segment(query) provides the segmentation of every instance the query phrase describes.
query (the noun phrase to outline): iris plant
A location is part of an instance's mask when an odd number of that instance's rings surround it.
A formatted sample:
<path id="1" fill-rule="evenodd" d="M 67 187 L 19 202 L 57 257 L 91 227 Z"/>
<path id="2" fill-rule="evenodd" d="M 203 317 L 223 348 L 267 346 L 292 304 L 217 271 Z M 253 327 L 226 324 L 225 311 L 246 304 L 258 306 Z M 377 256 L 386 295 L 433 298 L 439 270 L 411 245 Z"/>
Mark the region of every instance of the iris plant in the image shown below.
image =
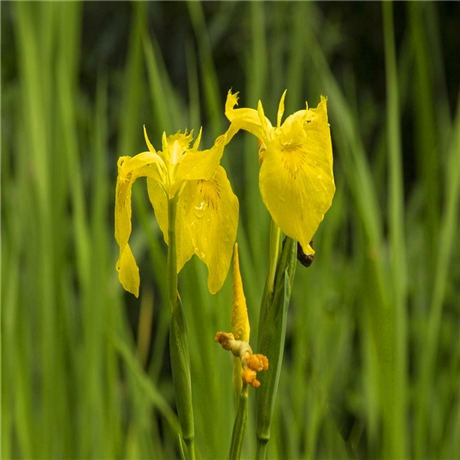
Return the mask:
<path id="1" fill-rule="evenodd" d="M 247 417 L 248 385 L 257 388 L 257 458 L 265 458 L 283 354 L 288 308 L 296 265 L 297 243 L 309 257 L 315 253 L 310 243 L 320 223 L 331 205 L 335 190 L 332 166 L 332 146 L 327 114 L 327 99 L 322 97 L 317 107 L 297 111 L 282 121 L 286 91 L 281 95 L 275 127 L 266 116 L 260 101 L 257 110 L 249 108 L 235 108 L 239 98 L 229 90 L 224 111 L 230 123 L 227 133 L 218 137 L 211 149 L 199 151 L 202 130 L 191 148 L 192 134 L 182 133 L 162 137 L 162 150 L 156 152 L 143 128 L 148 150 L 133 157 L 124 156 L 119 159 L 115 210 L 115 236 L 121 252 L 116 266 L 122 286 L 137 297 L 140 283 L 139 270 L 129 244 L 131 229 L 131 192 L 133 183 L 140 177 L 146 177 L 148 195 L 168 249 L 168 288 L 171 311 L 170 346 L 171 362 L 177 409 L 181 428 L 182 450 L 186 458 L 194 459 L 194 429 L 189 358 L 184 314 L 177 290 L 177 275 L 194 253 L 208 266 L 208 289 L 213 295 L 221 288 L 226 278 L 234 249 L 232 327 L 232 333 L 218 332 L 215 340 L 234 354 L 234 385 L 237 407 L 229 458 L 240 459 Z M 220 162 L 225 147 L 241 128 L 256 136 L 259 143 L 259 186 L 263 200 L 272 218 L 270 233 L 270 262 L 260 313 L 258 347 L 259 354 L 254 354 L 249 344 L 249 320 L 240 272 L 236 240 L 239 204 Z M 285 244 L 281 245 L 282 232 L 287 236 Z"/>

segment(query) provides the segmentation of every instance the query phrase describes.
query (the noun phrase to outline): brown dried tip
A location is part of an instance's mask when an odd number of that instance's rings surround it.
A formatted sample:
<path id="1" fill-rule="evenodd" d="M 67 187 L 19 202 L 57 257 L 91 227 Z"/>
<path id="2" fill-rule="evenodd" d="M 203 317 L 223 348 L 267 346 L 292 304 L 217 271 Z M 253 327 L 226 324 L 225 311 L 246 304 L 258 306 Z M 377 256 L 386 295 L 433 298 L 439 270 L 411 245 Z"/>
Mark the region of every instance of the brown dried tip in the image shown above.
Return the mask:
<path id="1" fill-rule="evenodd" d="M 298 261 L 304 266 L 308 268 L 309 267 L 311 266 L 314 260 L 315 256 L 314 254 L 305 253 L 302 247 L 298 241 L 297 257 Z M 310 243 L 311 248 L 313 248 L 313 240 L 311 240 Z"/>
<path id="2" fill-rule="evenodd" d="M 263 370 L 267 370 L 269 365 L 268 358 L 265 356 L 261 354 L 252 354 L 254 355 L 247 356 L 246 359 L 246 366 L 254 371 L 259 372 Z"/>
<path id="3" fill-rule="evenodd" d="M 269 363 L 267 357 L 261 354 L 252 354 L 252 349 L 246 341 L 235 340 L 233 333 L 218 332 L 215 337 L 215 341 L 221 344 L 224 349 L 231 351 L 233 355 L 241 359 L 243 370 L 241 376 L 243 382 L 250 385 L 254 388 L 258 388 L 260 386 L 260 382 L 256 378 L 258 372 L 268 369 Z"/>
<path id="4" fill-rule="evenodd" d="M 232 348 L 232 344 L 234 341 L 234 337 L 232 333 L 221 332 L 217 332 L 215 337 L 215 341 L 220 343 L 224 349 L 229 350 L 233 349 Z"/>
<path id="5" fill-rule="evenodd" d="M 254 388 L 258 388 L 260 385 L 260 383 L 256 378 L 257 373 L 254 370 L 247 368 L 245 369 L 244 369 L 241 375 L 243 382 L 249 384 Z"/>

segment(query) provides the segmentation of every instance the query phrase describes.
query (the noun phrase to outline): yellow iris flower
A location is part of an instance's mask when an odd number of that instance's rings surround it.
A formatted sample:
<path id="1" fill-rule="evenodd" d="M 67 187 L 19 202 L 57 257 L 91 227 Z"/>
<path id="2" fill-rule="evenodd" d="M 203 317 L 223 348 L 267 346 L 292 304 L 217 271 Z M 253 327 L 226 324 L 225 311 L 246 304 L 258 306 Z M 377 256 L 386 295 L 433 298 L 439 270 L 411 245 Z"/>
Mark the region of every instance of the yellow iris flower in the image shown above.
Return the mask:
<path id="1" fill-rule="evenodd" d="M 263 200 L 274 221 L 286 235 L 299 242 L 305 252 L 313 255 L 314 251 L 309 244 L 325 214 L 331 205 L 335 189 L 332 165 L 332 146 L 327 114 L 327 99 L 322 96 L 317 108 L 301 110 L 291 115 L 281 124 L 284 108 L 285 91 L 280 99 L 276 127 L 266 118 L 260 100 L 257 110 L 246 108 L 234 109 L 238 101 L 238 93 L 234 94 L 229 91 L 226 102 L 225 113 L 231 124 L 227 133 L 229 141 L 238 130 L 243 129 L 255 135 L 260 141 L 259 159 L 261 164 L 259 176 L 259 186 Z"/>
<path id="2" fill-rule="evenodd" d="M 156 151 L 150 142 L 144 126 L 144 136 L 149 151 L 141 153 L 133 157 L 125 156 L 118 159 L 118 173 L 116 189 L 115 218 L 115 237 L 120 249 L 119 259 L 116 265 L 120 281 L 124 288 L 138 297 L 140 280 L 138 267 L 128 242 L 132 230 L 131 219 L 131 187 L 138 177 L 147 177 L 148 195 L 166 243 L 168 243 L 168 203 L 179 192 L 175 229 L 178 273 L 194 253 L 208 266 L 208 288 L 213 295 L 221 288 L 228 271 L 237 231 L 239 204 L 220 162 L 227 140 L 226 135 L 219 136 L 211 149 L 198 151 L 202 131 L 191 148 L 192 133 L 177 133 L 168 137 L 164 133 L 162 139 L 162 151 Z"/>

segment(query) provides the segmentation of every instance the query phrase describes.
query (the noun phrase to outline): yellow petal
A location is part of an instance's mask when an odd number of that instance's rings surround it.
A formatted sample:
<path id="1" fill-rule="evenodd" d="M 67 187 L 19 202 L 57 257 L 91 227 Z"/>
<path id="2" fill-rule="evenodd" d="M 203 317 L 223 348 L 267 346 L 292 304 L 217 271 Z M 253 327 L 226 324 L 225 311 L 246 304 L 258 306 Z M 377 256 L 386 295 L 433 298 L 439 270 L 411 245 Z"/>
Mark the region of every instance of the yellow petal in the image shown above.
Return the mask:
<path id="1" fill-rule="evenodd" d="M 119 273 L 119 279 L 125 289 L 138 296 L 139 290 L 139 272 L 134 257 L 128 244 L 129 239 L 132 229 L 131 220 L 132 212 L 131 203 L 132 185 L 138 177 L 145 176 L 158 180 L 160 177 L 160 172 L 163 163 L 156 153 L 148 152 L 132 157 L 121 157 L 118 162 L 118 173 L 116 189 L 115 206 L 115 237 L 120 249 L 120 256 L 116 266 Z"/>
<path id="2" fill-rule="evenodd" d="M 332 150 L 329 126 L 327 120 L 326 104 L 324 97 L 317 109 L 311 110 L 309 115 L 305 112 L 300 116 L 291 116 L 281 128 L 276 129 L 276 135 L 272 141 L 266 145 L 263 163 L 260 170 L 259 184 L 263 200 L 273 219 L 286 235 L 300 242 L 303 249 L 307 251 L 311 240 L 318 226 L 331 204 L 335 189 L 332 167 Z"/>
<path id="3" fill-rule="evenodd" d="M 118 161 L 118 176 L 119 180 L 124 181 L 129 177 L 133 178 L 133 181 L 139 177 L 144 176 L 151 177 L 161 182 L 165 179 L 166 167 L 162 159 L 157 153 L 149 152 L 144 152 L 132 157 L 127 156 L 123 157 L 120 157 Z"/>
<path id="4" fill-rule="evenodd" d="M 232 94 L 231 88 L 228 92 L 225 107 L 225 113 L 230 122 L 234 120 L 232 120 L 232 115 L 234 112 L 234 106 L 239 104 L 238 103 L 238 92 L 234 94 Z"/>
<path id="5" fill-rule="evenodd" d="M 260 100 L 258 102 L 258 109 L 257 109 L 260 122 L 262 129 L 263 135 L 258 137 L 258 139 L 264 141 L 269 139 L 269 131 L 272 127 L 270 122 L 269 121 L 265 116 L 262 104 Z"/>
<path id="6" fill-rule="evenodd" d="M 238 249 L 238 245 L 236 242 L 234 246 L 233 261 L 232 305 L 232 332 L 236 340 L 240 340 L 249 343 L 250 333 L 250 327 L 247 308 L 240 271 Z"/>
<path id="7" fill-rule="evenodd" d="M 148 137 L 145 125 L 143 126 L 144 134 L 144 138 L 150 152 L 156 153 L 161 159 L 164 163 L 168 163 L 168 159 L 167 159 L 162 151 L 159 151 L 157 152 L 151 143 Z M 165 133 L 163 133 L 163 136 L 165 136 Z"/>
<path id="8" fill-rule="evenodd" d="M 167 137 L 165 132 L 164 134 L 163 132 L 162 141 L 163 156 L 167 164 L 175 164 L 178 159 L 173 157 L 178 156 L 188 149 L 193 137 L 193 133 L 182 133 L 179 131 L 173 135 Z"/>
<path id="9" fill-rule="evenodd" d="M 178 274 L 187 261 L 191 258 L 194 253 L 194 247 L 189 226 L 190 224 L 188 217 L 193 204 L 191 198 L 193 197 L 196 185 L 196 181 L 188 181 L 182 191 L 177 204 L 176 227 L 176 246 L 177 268 Z"/>
<path id="10" fill-rule="evenodd" d="M 119 173 L 117 179 L 115 198 L 115 237 L 117 242 L 122 250 L 127 243 L 131 232 L 131 197 L 132 175 L 128 177 Z M 119 165 L 123 158 L 123 157 L 119 161 Z"/>
<path id="11" fill-rule="evenodd" d="M 156 152 L 148 137 L 145 125 L 143 126 L 144 132 L 144 136 L 145 140 L 150 152 L 156 153 Z"/>
<path id="12" fill-rule="evenodd" d="M 168 197 L 162 185 L 153 179 L 147 178 L 147 187 L 149 199 L 153 208 L 157 222 L 162 232 L 164 237 L 164 241 L 168 244 Z"/>
<path id="13" fill-rule="evenodd" d="M 330 165 L 332 171 L 332 164 L 333 160 L 332 155 L 332 146 L 331 142 L 330 129 L 328 121 L 327 110 L 327 98 L 321 95 L 321 99 L 317 108 L 311 109 L 309 111 L 312 115 L 309 117 L 311 121 L 304 124 L 304 129 L 308 130 L 309 129 L 317 130 L 323 137 L 325 146 L 324 151 L 327 157 L 327 160 Z"/>
<path id="14" fill-rule="evenodd" d="M 186 196 L 193 195 L 194 191 L 190 184 L 186 184 L 180 196 L 177 204 L 176 223 L 176 244 L 177 272 L 179 273 L 187 261 L 191 258 L 194 253 L 194 249 L 191 238 L 187 222 L 184 217 L 188 214 L 191 205 L 190 198 L 188 201 Z M 147 179 L 147 185 L 149 198 L 154 210 L 155 216 L 164 237 L 164 241 L 169 245 L 168 230 L 168 198 L 163 188 L 155 180 Z"/>
<path id="15" fill-rule="evenodd" d="M 220 165 L 211 179 L 207 181 L 195 181 L 191 183 L 194 189 L 188 213 L 185 219 L 191 235 L 195 253 L 208 266 L 208 287 L 210 292 L 214 294 L 220 289 L 227 275 L 237 231 L 239 206 L 238 201 L 232 190 L 224 169 Z"/>
<path id="16" fill-rule="evenodd" d="M 174 181 L 189 180 L 209 180 L 216 170 L 219 164 L 223 154 L 226 141 L 225 135 L 221 135 L 216 140 L 212 148 L 202 151 L 191 149 L 184 154 L 176 168 L 174 175 Z"/>
<path id="17" fill-rule="evenodd" d="M 285 90 L 282 95 L 281 99 L 280 100 L 277 116 L 277 127 L 280 127 L 283 114 L 284 114 L 284 102 L 287 90 Z"/>
<path id="18" fill-rule="evenodd" d="M 139 272 L 134 257 L 128 244 L 129 237 L 131 233 L 131 188 L 132 184 L 131 177 L 126 180 L 120 180 L 120 175 L 117 181 L 116 192 L 115 215 L 115 237 L 120 249 L 120 255 L 116 265 L 116 268 L 119 274 L 119 280 L 125 289 L 137 296 L 139 291 Z"/>
<path id="19" fill-rule="evenodd" d="M 120 255 L 120 259 L 117 261 L 116 268 L 119 274 L 119 280 L 125 290 L 132 293 L 137 297 L 139 296 L 139 285 L 140 283 L 139 270 L 134 257 L 130 248 L 129 244 L 126 244 L 123 250 Z"/>
<path id="20" fill-rule="evenodd" d="M 226 134 L 227 138 L 227 144 L 231 139 L 240 129 L 250 132 L 258 138 L 265 141 L 267 135 L 266 130 L 263 129 L 258 111 L 246 108 L 234 109 L 234 107 L 237 103 L 238 99 L 237 94 L 232 94 L 230 89 L 228 93 L 225 108 L 225 114 L 231 124 Z M 266 122 L 270 123 L 267 119 Z"/>
<path id="21" fill-rule="evenodd" d="M 193 148 L 193 150 L 198 150 L 201 141 L 202 135 L 202 127 L 200 127 L 200 130 L 197 138 L 194 143 Z"/>

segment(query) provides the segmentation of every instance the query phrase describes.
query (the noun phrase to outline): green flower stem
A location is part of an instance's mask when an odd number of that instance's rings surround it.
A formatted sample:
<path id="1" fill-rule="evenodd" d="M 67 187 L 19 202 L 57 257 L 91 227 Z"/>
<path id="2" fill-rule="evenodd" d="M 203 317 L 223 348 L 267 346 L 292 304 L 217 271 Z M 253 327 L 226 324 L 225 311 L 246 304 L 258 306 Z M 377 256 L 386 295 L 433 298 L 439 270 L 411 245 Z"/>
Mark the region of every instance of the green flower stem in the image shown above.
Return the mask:
<path id="1" fill-rule="evenodd" d="M 270 247 L 269 272 L 267 278 L 267 284 L 266 289 L 273 293 L 275 279 L 275 275 L 280 252 L 281 242 L 281 231 L 280 229 L 273 220 L 271 220 L 270 233 Z"/>
<path id="2" fill-rule="evenodd" d="M 174 198 L 170 199 L 168 205 L 168 256 L 167 260 L 168 282 L 168 291 L 171 309 L 173 313 L 176 308 L 178 295 L 177 290 L 178 283 L 177 268 L 176 240 L 175 231 L 175 225 L 177 206 L 178 196 L 178 192 Z"/>
<path id="3" fill-rule="evenodd" d="M 269 370 L 260 374 L 261 385 L 256 391 L 257 423 L 256 433 L 257 437 L 257 448 L 256 459 L 265 459 L 267 446 L 269 439 L 274 406 L 280 375 L 284 351 L 287 316 L 297 259 L 297 242 L 287 237 L 281 252 L 278 262 L 274 279 L 274 288 L 272 293 L 266 292 L 262 303 L 259 331 L 258 353 L 265 355 L 269 361 Z"/>
<path id="4" fill-rule="evenodd" d="M 270 231 L 269 262 L 269 271 L 267 277 L 260 310 L 259 325 L 263 324 L 263 320 L 265 317 L 267 305 L 272 297 L 275 284 L 275 276 L 280 252 L 281 242 L 281 230 L 272 219 L 271 221 Z"/>
<path id="5" fill-rule="evenodd" d="M 178 279 L 177 274 L 176 240 L 175 235 L 175 224 L 177 203 L 179 194 L 178 192 L 175 197 L 169 200 L 168 213 L 168 261 L 167 265 L 168 275 L 168 288 L 170 304 L 172 313 L 170 331 L 170 350 L 173 381 L 178 416 L 182 432 L 182 438 L 187 448 L 185 454 L 187 459 L 195 459 L 194 442 L 194 425 L 191 386 L 190 366 L 189 353 L 187 339 L 186 323 L 181 302 L 177 290 Z"/>
<path id="6" fill-rule="evenodd" d="M 230 451 L 229 456 L 229 460 L 237 460 L 241 458 L 241 454 L 243 445 L 244 437 L 246 427 L 248 408 L 248 384 L 244 383 L 240 395 L 237 414 L 235 420 L 232 436 Z"/>

